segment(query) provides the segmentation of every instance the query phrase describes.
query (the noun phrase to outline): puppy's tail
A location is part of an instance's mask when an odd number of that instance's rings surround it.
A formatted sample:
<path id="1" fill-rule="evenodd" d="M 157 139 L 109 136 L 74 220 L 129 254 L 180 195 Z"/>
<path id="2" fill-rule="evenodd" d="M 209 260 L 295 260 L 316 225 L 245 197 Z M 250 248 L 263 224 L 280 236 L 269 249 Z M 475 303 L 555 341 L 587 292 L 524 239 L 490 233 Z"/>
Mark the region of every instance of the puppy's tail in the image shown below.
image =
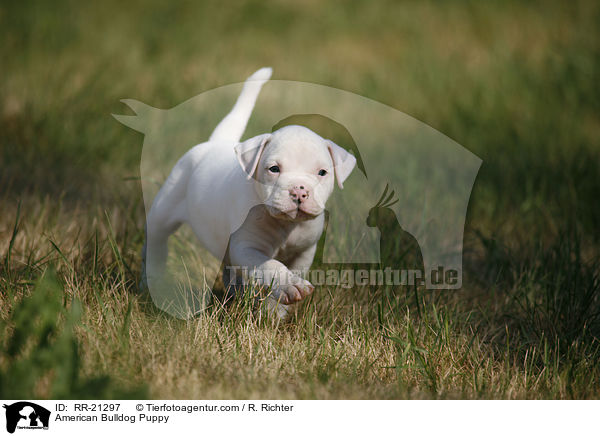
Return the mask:
<path id="1" fill-rule="evenodd" d="M 209 141 L 224 140 L 231 141 L 236 143 L 239 142 L 244 132 L 260 91 L 264 83 L 269 80 L 272 74 L 272 68 L 266 67 L 260 69 L 254 73 L 247 79 L 239 96 L 233 108 L 230 112 L 217 126 L 210 137 Z"/>

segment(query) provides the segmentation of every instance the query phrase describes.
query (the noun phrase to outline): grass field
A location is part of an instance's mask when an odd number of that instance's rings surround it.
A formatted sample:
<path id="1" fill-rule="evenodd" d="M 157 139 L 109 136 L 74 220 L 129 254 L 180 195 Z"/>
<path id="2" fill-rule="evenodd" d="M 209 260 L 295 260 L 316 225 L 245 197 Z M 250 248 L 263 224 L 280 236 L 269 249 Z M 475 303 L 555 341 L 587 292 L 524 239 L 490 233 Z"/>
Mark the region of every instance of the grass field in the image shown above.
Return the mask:
<path id="1" fill-rule="evenodd" d="M 330 2 L 246 1 L 225 7 L 220 2 L 112 2 L 1 2 L 0 13 L 0 396 L 4 398 L 280 398 L 284 399 L 495 398 L 600 398 L 600 71 L 600 5 L 596 2 Z M 166 109 L 211 88 L 239 81 L 265 64 L 274 67 L 274 78 L 318 83 L 351 91 L 397 108 L 439 130 L 483 159 L 470 202 L 465 233 L 463 289 L 456 291 L 422 291 L 416 301 L 413 294 L 320 288 L 290 323 L 277 326 L 255 314 L 246 300 L 226 310 L 218 307 L 188 322 L 170 318 L 156 309 L 147 296 L 136 294 L 144 232 L 144 206 L 138 179 L 143 136 L 118 124 L 109 114 L 125 112 L 121 98 L 132 98 Z"/>

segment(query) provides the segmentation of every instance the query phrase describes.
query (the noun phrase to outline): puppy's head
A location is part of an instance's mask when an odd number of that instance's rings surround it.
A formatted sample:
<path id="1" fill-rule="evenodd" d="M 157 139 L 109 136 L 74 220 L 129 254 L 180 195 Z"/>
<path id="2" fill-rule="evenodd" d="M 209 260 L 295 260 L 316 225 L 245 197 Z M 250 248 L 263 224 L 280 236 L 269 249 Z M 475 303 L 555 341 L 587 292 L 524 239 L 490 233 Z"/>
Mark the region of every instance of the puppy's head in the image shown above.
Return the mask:
<path id="1" fill-rule="evenodd" d="M 356 159 L 343 148 L 302 126 L 286 126 L 272 133 L 257 136 L 237 145 L 235 149 L 237 159 L 249 178 L 253 178 L 257 181 L 256 186 L 257 193 L 269 212 L 274 217 L 287 220 L 298 221 L 314 218 L 324 211 L 326 201 L 332 192 L 335 178 L 339 187 L 343 189 L 343 182 L 350 174 L 356 163 Z"/>

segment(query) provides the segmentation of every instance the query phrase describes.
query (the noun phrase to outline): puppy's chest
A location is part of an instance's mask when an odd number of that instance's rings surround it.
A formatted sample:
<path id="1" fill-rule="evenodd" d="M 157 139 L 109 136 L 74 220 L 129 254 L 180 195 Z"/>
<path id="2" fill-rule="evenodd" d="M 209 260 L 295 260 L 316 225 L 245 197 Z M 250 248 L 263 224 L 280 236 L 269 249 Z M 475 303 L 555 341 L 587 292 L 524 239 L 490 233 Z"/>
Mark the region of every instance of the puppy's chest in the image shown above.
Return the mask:
<path id="1" fill-rule="evenodd" d="M 275 253 L 274 257 L 280 259 L 290 259 L 295 257 L 317 243 L 320 236 L 320 232 L 312 226 L 297 226 L 288 234 L 279 246 Z"/>

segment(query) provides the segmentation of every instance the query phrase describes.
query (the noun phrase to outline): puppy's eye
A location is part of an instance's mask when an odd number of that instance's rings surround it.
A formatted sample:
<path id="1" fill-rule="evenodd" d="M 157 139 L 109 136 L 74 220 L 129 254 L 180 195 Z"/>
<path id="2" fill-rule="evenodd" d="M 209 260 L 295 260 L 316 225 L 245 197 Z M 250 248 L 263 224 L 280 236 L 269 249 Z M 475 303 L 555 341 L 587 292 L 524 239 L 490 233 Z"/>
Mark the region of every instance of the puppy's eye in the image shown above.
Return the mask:
<path id="1" fill-rule="evenodd" d="M 274 165 L 269 168 L 269 170 L 270 172 L 275 173 L 279 173 L 280 171 L 280 170 L 279 166 L 275 165 Z"/>
<path id="2" fill-rule="evenodd" d="M 328 173 L 327 172 L 325 169 L 321 169 L 318 173 L 319 176 L 324 176 Z"/>

